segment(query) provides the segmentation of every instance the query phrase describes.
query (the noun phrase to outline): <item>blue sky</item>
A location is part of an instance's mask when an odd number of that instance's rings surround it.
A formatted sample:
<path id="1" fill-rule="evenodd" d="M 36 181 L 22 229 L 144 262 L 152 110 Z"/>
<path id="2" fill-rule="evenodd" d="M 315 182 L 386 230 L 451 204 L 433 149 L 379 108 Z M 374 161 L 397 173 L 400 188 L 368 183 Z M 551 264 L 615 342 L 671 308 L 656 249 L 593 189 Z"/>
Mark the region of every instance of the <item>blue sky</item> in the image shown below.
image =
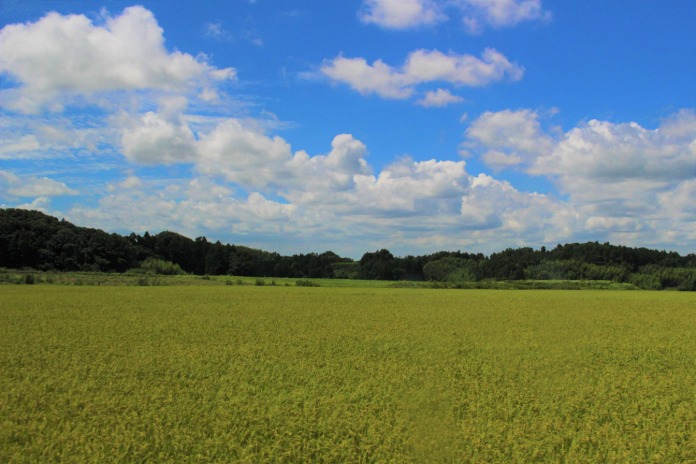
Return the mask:
<path id="1" fill-rule="evenodd" d="M 351 258 L 384 247 L 399 255 L 458 249 L 488 253 L 510 247 L 536 247 L 588 240 L 689 252 L 696 251 L 696 75 L 696 1 L 407 0 L 301 1 L 246 0 L 181 2 L 3 0 L 0 13 L 0 206 L 37 209 L 82 225 L 123 233 L 167 230 L 289 254 L 330 250 Z"/>

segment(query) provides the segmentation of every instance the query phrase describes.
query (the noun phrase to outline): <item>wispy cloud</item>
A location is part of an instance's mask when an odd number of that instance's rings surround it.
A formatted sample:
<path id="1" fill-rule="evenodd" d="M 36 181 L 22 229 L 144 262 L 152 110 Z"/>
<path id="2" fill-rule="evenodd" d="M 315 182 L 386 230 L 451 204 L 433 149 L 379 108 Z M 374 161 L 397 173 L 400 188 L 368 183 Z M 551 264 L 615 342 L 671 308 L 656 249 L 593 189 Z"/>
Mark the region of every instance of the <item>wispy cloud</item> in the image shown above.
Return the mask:
<path id="1" fill-rule="evenodd" d="M 360 20 L 365 23 L 374 24 L 387 29 L 408 29 L 424 27 L 430 27 L 449 20 L 452 15 L 459 16 L 465 29 L 469 32 L 475 34 L 481 33 L 486 27 L 499 28 L 513 26 L 525 21 L 548 21 L 551 17 L 551 13 L 543 8 L 541 0 L 364 0 L 362 9 L 359 15 Z"/>
<path id="2" fill-rule="evenodd" d="M 418 101 L 418 104 L 425 107 L 443 107 L 452 104 L 460 103 L 464 101 L 463 97 L 456 95 L 445 89 L 438 89 L 434 91 L 427 91 L 422 99 Z"/>

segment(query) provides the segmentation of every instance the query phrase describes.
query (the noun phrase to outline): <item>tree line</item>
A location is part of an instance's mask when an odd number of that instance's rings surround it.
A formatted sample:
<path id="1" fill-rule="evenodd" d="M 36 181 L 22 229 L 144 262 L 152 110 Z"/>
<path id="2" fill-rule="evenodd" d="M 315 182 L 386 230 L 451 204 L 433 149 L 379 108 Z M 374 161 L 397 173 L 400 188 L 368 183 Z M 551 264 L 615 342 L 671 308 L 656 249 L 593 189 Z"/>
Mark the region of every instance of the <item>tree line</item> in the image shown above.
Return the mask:
<path id="1" fill-rule="evenodd" d="M 606 280 L 631 283 L 639 287 L 649 289 L 676 288 L 683 290 L 696 290 L 696 254 L 683 255 L 671 251 L 637 248 L 594 242 L 559 245 L 552 249 L 510 248 L 487 256 L 479 253 L 441 251 L 429 255 L 397 257 L 385 249 L 365 253 L 359 261 L 342 257 L 331 251 L 286 256 L 243 246 L 210 242 L 204 237 L 192 239 L 171 231 L 141 235 L 134 233 L 126 236 L 78 226 L 40 212 L 17 209 L 0 209 L 0 267 L 19 269 L 28 268 L 44 271 L 78 271 L 123 272 L 133 269 L 149 269 L 161 273 L 187 273 L 199 275 L 230 275 L 260 277 L 324 278 L 352 278 L 374 280 L 402 280 L 448 282 L 475 282 L 489 280 Z"/>

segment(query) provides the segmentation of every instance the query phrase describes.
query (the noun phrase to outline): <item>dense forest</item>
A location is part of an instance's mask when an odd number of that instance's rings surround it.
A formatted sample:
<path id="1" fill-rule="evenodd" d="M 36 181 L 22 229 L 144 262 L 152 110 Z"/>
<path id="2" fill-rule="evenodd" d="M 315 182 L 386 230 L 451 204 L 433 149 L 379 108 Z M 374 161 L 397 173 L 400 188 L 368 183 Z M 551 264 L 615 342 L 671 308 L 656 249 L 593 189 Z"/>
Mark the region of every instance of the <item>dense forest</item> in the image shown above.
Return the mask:
<path id="1" fill-rule="evenodd" d="M 210 242 L 204 237 L 192 239 L 167 230 L 151 236 L 148 232 L 123 236 L 89 228 L 80 227 L 36 211 L 16 209 L 0 209 L 0 267 L 16 269 L 117 272 L 146 268 L 161 273 L 189 273 L 199 275 L 223 275 L 308 278 L 346 278 L 451 282 L 472 282 L 492 280 L 606 280 L 631 283 L 645 289 L 675 288 L 696 291 L 696 255 L 621 246 L 594 242 L 559 245 L 552 249 L 511 248 L 486 256 L 480 253 L 453 252 L 443 251 L 428 255 L 396 257 L 386 249 L 365 253 L 359 261 L 341 257 L 331 251 L 287 256 L 242 246 Z"/>

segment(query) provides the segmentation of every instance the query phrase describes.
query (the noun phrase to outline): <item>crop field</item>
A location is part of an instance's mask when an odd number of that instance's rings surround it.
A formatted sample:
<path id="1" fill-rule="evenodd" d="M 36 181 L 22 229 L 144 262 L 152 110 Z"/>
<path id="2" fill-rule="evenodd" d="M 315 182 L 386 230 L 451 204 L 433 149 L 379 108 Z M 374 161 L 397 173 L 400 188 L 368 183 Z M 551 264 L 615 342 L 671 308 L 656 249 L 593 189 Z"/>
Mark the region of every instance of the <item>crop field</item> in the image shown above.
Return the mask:
<path id="1" fill-rule="evenodd" d="M 696 294 L 676 292 L 448 290 L 378 288 L 317 288 L 270 286 L 86 287 L 48 285 L 0 285 L 0 462 L 493 462 L 696 462 Z"/>

